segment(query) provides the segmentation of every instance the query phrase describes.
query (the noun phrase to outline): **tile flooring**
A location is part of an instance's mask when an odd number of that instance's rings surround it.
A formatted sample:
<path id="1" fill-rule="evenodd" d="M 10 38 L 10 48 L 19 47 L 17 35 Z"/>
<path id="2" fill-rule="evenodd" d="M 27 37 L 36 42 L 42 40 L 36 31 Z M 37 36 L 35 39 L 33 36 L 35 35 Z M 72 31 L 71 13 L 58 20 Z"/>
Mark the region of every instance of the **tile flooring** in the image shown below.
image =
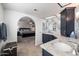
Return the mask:
<path id="1" fill-rule="evenodd" d="M 17 55 L 20 56 L 41 56 L 42 54 L 42 48 L 41 50 L 40 46 L 36 46 L 34 45 L 35 43 L 35 37 L 34 36 L 32 37 L 26 37 L 24 38 L 18 37 L 18 41 L 19 40 L 21 41 L 17 43 Z"/>

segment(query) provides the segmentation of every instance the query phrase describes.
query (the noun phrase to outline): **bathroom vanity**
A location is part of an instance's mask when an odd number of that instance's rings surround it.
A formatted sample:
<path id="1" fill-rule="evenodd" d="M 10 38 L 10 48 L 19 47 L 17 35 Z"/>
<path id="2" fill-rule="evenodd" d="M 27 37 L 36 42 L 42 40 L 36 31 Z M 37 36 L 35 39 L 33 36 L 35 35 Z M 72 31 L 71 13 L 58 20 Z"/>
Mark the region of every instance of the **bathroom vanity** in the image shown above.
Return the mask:
<path id="1" fill-rule="evenodd" d="M 79 53 L 77 49 L 78 48 L 79 49 L 78 47 L 79 43 L 79 39 L 78 38 L 76 39 L 70 38 L 71 33 L 74 32 L 75 32 L 75 25 L 74 27 L 75 21 L 75 7 L 69 7 L 65 8 L 60 14 L 61 14 L 61 25 L 59 22 L 60 25 L 56 25 L 55 27 L 53 26 L 49 26 L 49 23 L 50 24 L 54 25 L 55 24 L 51 24 L 54 22 L 54 23 L 59 24 L 57 22 L 58 20 L 55 22 L 54 21 L 55 19 L 56 21 L 56 18 L 51 20 L 53 20 L 53 21 L 49 21 L 49 19 L 47 23 L 48 26 L 46 27 L 47 31 L 42 33 L 44 34 L 41 36 L 43 36 L 42 39 L 43 44 L 41 45 L 42 51 L 43 54 L 41 55 L 46 56 L 54 56 L 52 55 L 57 56 L 72 56 L 79 55 L 78 53 Z M 53 30 L 54 29 L 56 30 Z"/>
<path id="2" fill-rule="evenodd" d="M 39 46 L 43 49 L 42 52 L 43 54 L 41 55 L 46 56 L 54 56 L 52 55 L 57 56 L 76 56 L 76 53 L 74 49 L 76 49 L 77 45 L 78 43 L 79 45 L 79 39 L 75 39 L 62 36 L 55 33 L 47 33 L 45 34 L 49 34 L 57 37 L 57 39 L 49 41 Z M 55 43 L 56 43 L 56 44 L 55 45 Z"/>
<path id="3" fill-rule="evenodd" d="M 43 35 L 42 33 L 42 40 L 43 44 L 56 39 L 56 37 L 50 34 L 48 34 L 44 33 Z M 52 56 L 52 54 L 51 54 L 45 50 L 43 48 L 42 50 L 42 55 L 45 56 Z"/>

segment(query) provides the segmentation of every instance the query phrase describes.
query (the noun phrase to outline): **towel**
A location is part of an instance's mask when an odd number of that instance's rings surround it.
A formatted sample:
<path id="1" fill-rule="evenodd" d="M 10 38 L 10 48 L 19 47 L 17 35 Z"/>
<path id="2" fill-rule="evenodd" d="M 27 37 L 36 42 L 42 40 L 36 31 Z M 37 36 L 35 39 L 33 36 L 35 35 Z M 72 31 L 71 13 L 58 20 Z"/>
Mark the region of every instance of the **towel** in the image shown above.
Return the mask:
<path id="1" fill-rule="evenodd" d="M 0 40 L 4 40 L 4 42 L 7 38 L 7 28 L 5 23 L 1 23 L 0 26 Z"/>

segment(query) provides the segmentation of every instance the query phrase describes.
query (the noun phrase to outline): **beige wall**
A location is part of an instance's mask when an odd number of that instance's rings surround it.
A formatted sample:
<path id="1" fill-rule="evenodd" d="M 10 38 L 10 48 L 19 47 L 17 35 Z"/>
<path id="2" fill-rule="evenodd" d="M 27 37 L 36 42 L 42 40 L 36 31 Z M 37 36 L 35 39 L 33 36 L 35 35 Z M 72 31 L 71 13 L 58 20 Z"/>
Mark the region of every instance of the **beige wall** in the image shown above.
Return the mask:
<path id="1" fill-rule="evenodd" d="M 10 42 L 17 41 L 17 32 L 18 26 L 18 22 L 21 18 L 26 16 L 31 18 L 35 23 L 35 27 L 36 25 L 35 30 L 36 28 L 35 34 L 36 32 L 35 41 L 35 45 L 41 44 L 42 42 L 42 26 L 41 19 L 33 16 L 31 15 L 29 15 L 18 12 L 10 10 L 5 10 L 5 21 L 7 25 L 8 30 L 7 28 L 8 32 L 8 37 L 6 42 Z"/>
<path id="2" fill-rule="evenodd" d="M 1 2 L 0 5 L 0 21 L 1 21 L 5 20 L 3 18 L 3 8 Z"/>

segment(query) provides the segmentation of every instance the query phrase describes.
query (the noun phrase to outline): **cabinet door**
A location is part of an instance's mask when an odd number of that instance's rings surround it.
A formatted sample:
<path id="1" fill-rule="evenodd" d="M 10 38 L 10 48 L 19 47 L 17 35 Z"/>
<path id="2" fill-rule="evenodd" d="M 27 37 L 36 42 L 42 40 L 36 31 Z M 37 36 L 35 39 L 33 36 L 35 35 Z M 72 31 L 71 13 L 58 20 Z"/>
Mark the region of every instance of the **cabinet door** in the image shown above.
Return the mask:
<path id="1" fill-rule="evenodd" d="M 54 56 L 52 55 L 43 49 L 42 50 L 42 56 Z"/>
<path id="2" fill-rule="evenodd" d="M 75 20 L 74 22 L 75 15 L 74 12 L 74 8 L 70 9 L 67 10 L 67 14 L 66 27 L 66 35 L 69 37 L 72 31 L 74 31 L 74 24 Z"/>
<path id="3" fill-rule="evenodd" d="M 64 13 L 61 13 L 61 35 L 66 36 L 66 18 L 65 20 L 66 16 L 66 12 L 62 12 Z"/>
<path id="4" fill-rule="evenodd" d="M 42 39 L 43 43 L 45 43 L 52 40 L 56 39 L 56 37 L 52 35 L 47 34 L 43 34 L 43 38 Z"/>
<path id="5" fill-rule="evenodd" d="M 73 7 L 68 7 L 64 9 L 61 13 L 61 35 L 65 36 L 70 37 L 71 32 L 74 31 L 74 26 L 75 14 L 75 8 Z"/>

